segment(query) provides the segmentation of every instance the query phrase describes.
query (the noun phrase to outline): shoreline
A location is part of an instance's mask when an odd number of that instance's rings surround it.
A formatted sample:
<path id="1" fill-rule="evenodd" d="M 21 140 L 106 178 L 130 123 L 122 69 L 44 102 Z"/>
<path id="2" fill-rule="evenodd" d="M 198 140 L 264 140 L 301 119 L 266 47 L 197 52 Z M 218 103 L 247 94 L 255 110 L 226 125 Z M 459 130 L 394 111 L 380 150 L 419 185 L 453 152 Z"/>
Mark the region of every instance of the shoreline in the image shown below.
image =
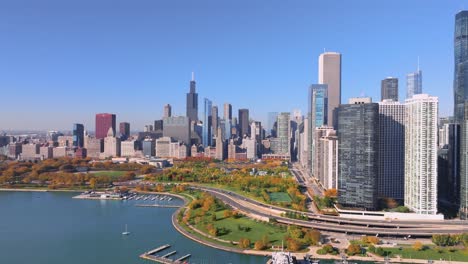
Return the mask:
<path id="1" fill-rule="evenodd" d="M 7 192 L 9 191 L 14 192 L 84 192 L 85 190 L 66 189 L 55 189 L 39 188 L 35 189 L 31 188 L 0 188 L 0 191 Z"/>
<path id="2" fill-rule="evenodd" d="M 137 193 L 148 194 L 162 194 L 179 198 L 179 199 L 183 200 L 184 204 L 172 214 L 171 221 L 174 228 L 182 235 L 191 240 L 203 245 L 220 250 L 238 254 L 258 256 L 269 257 L 273 251 L 260 251 L 252 249 L 238 249 L 218 244 L 214 242 L 207 241 L 192 234 L 178 223 L 177 216 L 180 211 L 188 205 L 188 198 L 182 195 L 168 192 L 160 192 L 136 191 Z M 32 188 L 0 188 L 0 192 L 64 192 L 73 192 L 77 193 L 86 191 L 84 190 L 77 190 L 70 189 L 66 190 L 62 189 L 56 190 L 58 189 L 52 190 L 44 188 L 30 189 Z M 315 252 L 319 249 L 314 247 L 311 252 L 290 252 L 299 259 L 303 257 L 308 253 L 313 256 L 313 259 L 326 260 L 341 260 L 341 256 L 325 255 L 320 255 Z M 351 256 L 346 259 L 349 261 L 355 260 L 360 261 L 383 262 L 385 258 L 376 256 L 372 257 L 363 257 Z M 390 258 L 391 263 L 427 263 L 428 259 L 414 259 Z M 458 264 L 466 264 L 468 261 L 464 262 L 460 261 L 449 261 L 433 260 L 435 264 L 443 264 L 447 263 Z"/>
<path id="3" fill-rule="evenodd" d="M 262 251 L 251 249 L 238 249 L 226 246 L 202 239 L 186 230 L 178 221 L 177 216 L 180 211 L 187 206 L 187 201 L 184 199 L 185 204 L 174 212 L 171 218 L 173 226 L 178 232 L 187 238 L 200 244 L 220 250 L 240 254 L 257 256 L 270 257 L 274 251 Z M 325 260 L 334 260 L 341 261 L 342 259 L 340 255 L 321 255 L 316 252 L 321 247 L 311 247 L 308 252 L 290 252 L 298 259 L 302 259 L 307 254 L 311 255 L 312 259 Z M 346 257 L 348 261 L 359 261 L 379 263 L 384 262 L 386 258 L 374 255 L 372 257 L 350 256 Z M 407 259 L 397 257 L 388 259 L 392 263 L 418 263 L 423 264 L 428 263 L 428 259 Z M 455 261 L 437 260 L 433 260 L 433 264 L 444 264 L 448 263 L 455 264 L 466 264 L 468 261 Z"/>

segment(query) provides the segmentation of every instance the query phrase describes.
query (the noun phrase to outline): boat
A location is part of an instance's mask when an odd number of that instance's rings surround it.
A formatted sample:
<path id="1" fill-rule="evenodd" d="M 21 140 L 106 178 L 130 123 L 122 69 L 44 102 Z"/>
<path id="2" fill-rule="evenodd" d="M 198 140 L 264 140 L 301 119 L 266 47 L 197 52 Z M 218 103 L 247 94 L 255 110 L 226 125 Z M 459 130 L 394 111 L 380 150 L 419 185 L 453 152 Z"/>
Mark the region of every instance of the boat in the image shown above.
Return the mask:
<path id="1" fill-rule="evenodd" d="M 127 223 L 125 226 L 125 231 L 121 233 L 123 234 L 121 235 L 130 235 L 130 231 L 129 233 L 127 229 Z"/>

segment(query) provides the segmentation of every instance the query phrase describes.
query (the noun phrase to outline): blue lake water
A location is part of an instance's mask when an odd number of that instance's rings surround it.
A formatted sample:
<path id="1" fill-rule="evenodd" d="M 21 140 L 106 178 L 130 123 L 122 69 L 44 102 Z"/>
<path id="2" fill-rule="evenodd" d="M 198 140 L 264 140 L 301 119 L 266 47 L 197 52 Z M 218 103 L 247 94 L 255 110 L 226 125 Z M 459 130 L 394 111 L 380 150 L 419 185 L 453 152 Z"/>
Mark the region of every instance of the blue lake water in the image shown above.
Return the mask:
<path id="1" fill-rule="evenodd" d="M 156 263 L 140 259 L 139 254 L 168 243 L 172 247 L 165 252 L 177 250 L 176 258 L 191 253 L 190 263 L 237 263 L 256 264 L 265 263 L 267 259 L 263 257 L 249 256 L 222 251 L 201 245 L 179 234 L 173 227 L 171 223 L 171 216 L 176 209 L 172 208 L 158 208 L 138 207 L 134 205 L 142 201 L 108 201 L 71 199 L 74 193 L 42 192 L 0 192 L 0 263 L 11 264 L 21 263 L 68 264 L 101 264 L 110 263 L 115 264 Z M 121 235 L 125 228 L 125 223 L 132 235 L 126 236 Z M 170 203 L 181 203 L 181 200 L 174 200 Z"/>

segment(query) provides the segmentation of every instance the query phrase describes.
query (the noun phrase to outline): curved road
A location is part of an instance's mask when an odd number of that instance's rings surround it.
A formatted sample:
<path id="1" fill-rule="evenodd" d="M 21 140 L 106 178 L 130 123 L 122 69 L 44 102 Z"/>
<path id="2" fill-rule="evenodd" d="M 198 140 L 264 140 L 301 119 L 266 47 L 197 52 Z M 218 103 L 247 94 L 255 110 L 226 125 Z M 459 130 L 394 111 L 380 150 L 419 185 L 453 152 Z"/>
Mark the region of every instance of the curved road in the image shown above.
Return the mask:
<path id="1" fill-rule="evenodd" d="M 374 235 L 406 236 L 421 237 L 429 237 L 435 234 L 468 232 L 468 225 L 451 222 L 447 225 L 445 222 L 425 221 L 418 222 L 414 221 L 396 222 L 374 221 L 370 221 L 350 219 L 342 219 L 338 217 L 332 217 L 302 212 L 309 217 L 312 221 L 308 221 L 288 218 L 275 214 L 273 210 L 288 211 L 299 212 L 293 210 L 276 207 L 261 203 L 231 192 L 215 188 L 198 186 L 191 186 L 193 188 L 205 191 L 213 195 L 227 204 L 241 211 L 241 212 L 265 219 L 272 218 L 281 223 L 290 224 L 306 227 L 335 232 L 346 233 Z"/>

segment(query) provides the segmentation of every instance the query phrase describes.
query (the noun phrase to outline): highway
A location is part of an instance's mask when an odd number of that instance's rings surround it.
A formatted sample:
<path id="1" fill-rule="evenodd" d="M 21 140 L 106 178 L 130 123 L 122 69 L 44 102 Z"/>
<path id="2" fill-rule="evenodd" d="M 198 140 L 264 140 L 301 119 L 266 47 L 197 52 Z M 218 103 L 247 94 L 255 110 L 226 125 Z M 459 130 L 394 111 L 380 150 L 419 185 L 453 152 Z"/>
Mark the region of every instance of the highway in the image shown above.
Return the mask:
<path id="1" fill-rule="evenodd" d="M 192 186 L 192 188 L 201 190 L 207 192 L 221 200 L 228 205 L 240 211 L 245 214 L 263 218 L 272 218 L 280 223 L 289 224 L 312 228 L 320 230 L 350 234 L 382 235 L 386 235 L 398 237 L 405 237 L 409 236 L 416 237 L 429 237 L 435 234 L 447 234 L 464 232 L 468 232 L 468 226 L 465 222 L 457 224 L 453 223 L 447 224 L 445 222 L 428 222 L 424 221 L 416 222 L 399 222 L 371 221 L 351 219 L 342 219 L 338 217 L 325 217 L 321 215 L 316 215 L 312 213 L 305 213 L 307 216 L 312 215 L 309 221 L 285 218 L 274 211 L 295 211 L 261 203 L 231 192 L 215 188 L 199 186 Z"/>

